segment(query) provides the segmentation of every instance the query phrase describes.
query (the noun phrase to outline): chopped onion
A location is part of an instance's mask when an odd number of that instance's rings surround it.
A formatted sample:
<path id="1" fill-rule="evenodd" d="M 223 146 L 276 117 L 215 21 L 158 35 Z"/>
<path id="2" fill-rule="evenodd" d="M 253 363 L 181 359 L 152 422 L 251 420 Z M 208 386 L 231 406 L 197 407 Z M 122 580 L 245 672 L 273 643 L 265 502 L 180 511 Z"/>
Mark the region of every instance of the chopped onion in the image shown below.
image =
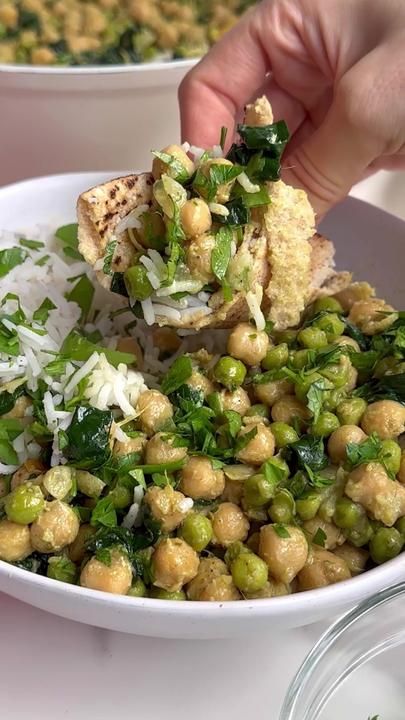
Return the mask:
<path id="1" fill-rule="evenodd" d="M 256 184 L 252 183 L 248 176 L 245 172 L 242 172 L 241 174 L 236 177 L 238 178 L 236 178 L 239 183 L 247 193 L 255 193 L 260 191 L 260 186 Z"/>

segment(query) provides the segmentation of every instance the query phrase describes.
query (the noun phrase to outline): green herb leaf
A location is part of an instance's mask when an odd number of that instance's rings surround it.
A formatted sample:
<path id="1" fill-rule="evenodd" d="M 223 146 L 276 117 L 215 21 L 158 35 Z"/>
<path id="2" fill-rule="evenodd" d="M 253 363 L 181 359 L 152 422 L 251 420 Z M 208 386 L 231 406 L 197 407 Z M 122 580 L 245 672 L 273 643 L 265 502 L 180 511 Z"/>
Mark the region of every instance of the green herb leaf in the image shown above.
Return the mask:
<path id="1" fill-rule="evenodd" d="M 71 584 L 76 582 L 77 576 L 77 566 L 67 557 L 63 555 L 57 556 L 49 557 L 48 563 L 47 576 L 53 579 Z"/>
<path id="2" fill-rule="evenodd" d="M 139 468 L 135 468 L 135 469 L 129 471 L 128 473 L 135 482 L 135 484 L 140 486 L 144 489 L 146 490 L 146 487 L 147 488 L 143 470 Z"/>
<path id="3" fill-rule="evenodd" d="M 19 464 L 18 457 L 11 443 L 7 440 L 0 440 L 0 462 L 6 465 L 18 466 Z"/>
<path id="4" fill-rule="evenodd" d="M 86 321 L 90 310 L 94 295 L 95 290 L 90 280 L 87 275 L 82 275 L 82 276 L 77 283 L 67 295 L 69 301 L 77 303 L 81 309 L 81 320 Z"/>
<path id="5" fill-rule="evenodd" d="M 235 444 L 234 453 L 235 455 L 245 448 L 249 443 L 257 434 L 257 427 L 254 427 L 246 433 L 240 436 L 237 440 Z"/>
<path id="6" fill-rule="evenodd" d="M 33 250 L 38 250 L 44 248 L 44 243 L 40 241 L 32 240 L 25 238 L 19 238 L 19 243 L 22 247 Z"/>
<path id="7" fill-rule="evenodd" d="M 84 260 L 78 249 L 78 227 L 77 223 L 72 223 L 58 228 L 54 235 L 63 243 L 63 251 L 66 256 L 78 260 Z"/>
<path id="8" fill-rule="evenodd" d="M 180 388 L 191 377 L 193 370 L 191 358 L 187 356 L 182 356 L 176 359 L 162 380 L 161 387 L 163 393 L 169 395 Z"/>
<path id="9" fill-rule="evenodd" d="M 259 191 L 252 193 L 247 192 L 238 182 L 234 187 L 232 194 L 233 198 L 242 198 L 245 207 L 248 208 L 263 206 L 270 204 L 271 200 L 267 190 L 263 185 Z"/>
<path id="10" fill-rule="evenodd" d="M 320 488 L 327 487 L 331 485 L 335 482 L 334 478 L 325 477 L 318 473 L 313 470 L 309 465 L 305 464 L 305 468 L 304 468 L 306 472 L 308 477 L 309 485 L 316 488 Z"/>
<path id="11" fill-rule="evenodd" d="M 6 249 L 0 251 L 0 278 L 5 276 L 13 269 L 24 262 L 28 255 L 24 249 L 17 247 L 12 248 Z"/>
<path id="12" fill-rule="evenodd" d="M 107 275 L 111 275 L 112 273 L 111 267 L 115 251 L 117 244 L 117 240 L 113 239 L 107 243 L 104 258 L 103 269 L 103 273 Z"/>
<path id="13" fill-rule="evenodd" d="M 6 419 L 0 419 L 0 439 L 12 441 L 16 439 L 24 430 L 24 426 L 21 420 L 14 418 L 8 418 Z"/>
<path id="14" fill-rule="evenodd" d="M 307 405 L 309 409 L 313 416 L 313 420 L 315 423 L 318 419 L 324 403 L 325 399 L 325 394 L 330 388 L 330 383 L 325 379 L 323 378 L 318 380 L 311 384 L 307 393 Z"/>
<path id="15" fill-rule="evenodd" d="M 369 403 L 383 399 L 390 399 L 405 404 L 405 373 L 402 373 L 394 375 L 386 375 L 380 380 L 374 379 L 360 386 L 353 391 L 352 395 L 356 397 L 362 397 Z"/>
<path id="16" fill-rule="evenodd" d="M 95 351 L 105 355 L 109 363 L 116 367 L 121 363 L 126 364 L 135 364 L 136 360 L 135 356 L 131 354 L 109 349 L 91 342 L 86 338 L 79 334 L 77 331 L 73 330 L 67 337 L 64 342 L 61 349 L 61 355 L 68 360 L 79 361 L 87 361 Z"/>
<path id="17" fill-rule="evenodd" d="M 128 297 L 128 293 L 126 287 L 124 279 L 124 273 L 114 272 L 112 276 L 111 284 L 110 288 L 111 292 L 121 295 L 124 297 Z"/>
<path id="18" fill-rule="evenodd" d="M 276 533 L 280 538 L 285 539 L 290 538 L 290 534 L 288 530 L 284 525 L 278 523 L 272 525 L 273 528 Z"/>
<path id="19" fill-rule="evenodd" d="M 37 310 L 33 314 L 33 320 L 42 324 L 45 324 L 49 316 L 50 311 L 57 308 L 54 304 L 49 298 L 45 298 Z"/>
<path id="20" fill-rule="evenodd" d="M 176 181 L 182 184 L 188 180 L 189 174 L 187 170 L 184 166 L 175 156 L 165 152 L 153 151 L 152 150 L 152 154 L 159 159 L 164 163 L 169 166 L 172 172 L 170 174 Z"/>
<path id="21" fill-rule="evenodd" d="M 117 525 L 117 515 L 112 501 L 107 496 L 98 501 L 91 514 L 90 524 L 93 526 L 114 527 Z"/>
<path id="22" fill-rule="evenodd" d="M 44 266 L 50 257 L 50 255 L 44 255 L 35 262 L 36 267 L 37 266 Z"/>
<path id="23" fill-rule="evenodd" d="M 236 165 L 226 165 L 213 162 L 209 167 L 208 177 L 199 167 L 193 180 L 193 188 L 209 202 L 213 201 L 221 185 L 226 185 L 236 178 L 244 169 Z"/>
<path id="24" fill-rule="evenodd" d="M 159 532 L 147 529 L 143 533 L 139 532 L 135 533 L 128 529 L 121 527 L 115 527 L 111 528 L 103 527 L 98 530 L 96 534 L 91 537 L 87 543 L 87 548 L 90 552 L 95 553 L 104 548 L 112 548 L 116 546 L 120 546 L 124 548 L 132 560 L 134 553 L 155 543 L 159 536 Z"/>
<path id="25" fill-rule="evenodd" d="M 345 317 L 341 319 L 345 322 L 346 329 L 345 327 L 345 334 L 355 340 L 363 351 L 368 349 L 369 345 L 369 340 L 358 328 Z"/>
<path id="26" fill-rule="evenodd" d="M 215 237 L 216 243 L 211 256 L 211 267 L 214 274 L 220 282 L 224 279 L 231 257 L 231 245 L 233 237 L 232 229 L 225 227 L 219 229 Z"/>
<path id="27" fill-rule="evenodd" d="M 225 204 L 225 206 L 229 212 L 227 216 L 221 215 L 213 214 L 213 218 L 216 223 L 231 227 L 241 227 L 247 225 L 250 221 L 250 211 L 246 204 L 243 197 L 238 197 Z"/>
<path id="28" fill-rule="evenodd" d="M 11 393 L 6 390 L 0 390 L 0 416 L 5 414 L 9 412 L 13 409 L 16 402 L 19 397 L 24 394 L 25 390 L 24 382 Z"/>
<path id="29" fill-rule="evenodd" d="M 184 465 L 187 460 L 183 459 L 181 460 L 166 463 L 154 464 L 147 464 L 138 466 L 137 470 L 138 469 L 142 470 L 145 474 L 166 473 L 170 473 L 175 472 L 181 469 Z"/>
<path id="30" fill-rule="evenodd" d="M 325 546 L 325 542 L 327 538 L 327 536 L 323 529 L 319 527 L 316 532 L 312 539 L 312 542 L 317 545 L 324 548 Z"/>
<path id="31" fill-rule="evenodd" d="M 324 444 L 322 438 L 318 438 L 308 434 L 302 437 L 297 441 L 288 446 L 296 460 L 298 467 L 305 470 L 309 467 L 312 471 L 316 472 L 325 468 L 328 464 L 328 459 L 324 450 Z"/>
<path id="32" fill-rule="evenodd" d="M 225 126 L 221 127 L 220 140 L 219 144 L 220 144 L 221 149 L 224 150 L 227 134 L 228 130 Z"/>
<path id="33" fill-rule="evenodd" d="M 64 454 L 67 459 L 73 462 L 76 467 L 86 469 L 99 467 L 105 463 L 110 454 L 109 440 L 110 430 L 113 418 L 111 411 L 103 411 L 92 407 L 78 406 L 75 411 L 71 424 L 66 432 L 69 445 L 64 449 Z"/>

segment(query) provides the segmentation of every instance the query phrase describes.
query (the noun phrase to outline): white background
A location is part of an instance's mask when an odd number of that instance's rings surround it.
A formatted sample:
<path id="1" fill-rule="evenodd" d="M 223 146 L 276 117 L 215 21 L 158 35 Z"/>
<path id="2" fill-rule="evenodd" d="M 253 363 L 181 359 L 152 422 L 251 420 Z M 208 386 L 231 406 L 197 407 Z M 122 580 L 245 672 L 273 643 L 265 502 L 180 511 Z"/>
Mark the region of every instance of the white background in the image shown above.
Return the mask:
<path id="1" fill-rule="evenodd" d="M 114 717 L 142 720 L 203 720 L 220 718 L 224 720 L 278 720 L 278 712 L 289 682 L 304 657 L 323 629 L 318 626 L 289 632 L 277 637 L 272 630 L 258 641 L 162 641 L 126 635 L 89 627 L 57 618 L 0 594 L 0 718 L 7 720 L 33 719 L 50 720 L 74 719 L 79 720 L 110 720 Z M 405 218 L 405 174 L 383 174 L 366 181 L 356 188 L 353 194 Z"/>

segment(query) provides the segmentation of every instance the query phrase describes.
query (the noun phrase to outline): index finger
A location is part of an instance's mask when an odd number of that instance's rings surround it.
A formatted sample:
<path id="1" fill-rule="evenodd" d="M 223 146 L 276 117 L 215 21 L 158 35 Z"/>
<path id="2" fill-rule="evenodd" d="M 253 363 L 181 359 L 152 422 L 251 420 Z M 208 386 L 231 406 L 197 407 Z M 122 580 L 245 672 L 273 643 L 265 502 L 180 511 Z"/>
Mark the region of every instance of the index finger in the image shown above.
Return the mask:
<path id="1" fill-rule="evenodd" d="M 184 79 L 179 90 L 182 138 L 200 147 L 210 147 L 218 143 L 220 126 L 226 126 L 232 136 L 237 114 L 252 97 L 254 93 L 263 83 L 266 73 L 269 69 L 269 60 L 260 37 L 260 20 L 261 14 L 259 5 L 247 12 L 240 22 L 215 45 L 212 49 Z"/>

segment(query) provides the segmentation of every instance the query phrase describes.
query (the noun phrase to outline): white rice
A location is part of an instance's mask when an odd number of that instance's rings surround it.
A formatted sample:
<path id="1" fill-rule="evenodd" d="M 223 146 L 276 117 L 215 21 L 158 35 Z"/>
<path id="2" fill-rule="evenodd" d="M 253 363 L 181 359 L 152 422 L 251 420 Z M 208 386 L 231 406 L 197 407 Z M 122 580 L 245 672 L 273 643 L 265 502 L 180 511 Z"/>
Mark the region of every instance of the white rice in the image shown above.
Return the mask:
<path id="1" fill-rule="evenodd" d="M 145 212 L 149 210 L 149 206 L 147 204 L 143 204 L 136 207 L 121 220 L 117 225 L 115 231 L 118 236 L 129 229 L 137 229 L 141 228 L 141 223 L 139 217 Z"/>
<path id="2" fill-rule="evenodd" d="M 245 172 L 240 173 L 236 179 L 246 192 L 251 193 L 255 193 L 260 191 L 260 185 L 252 183 L 248 176 Z"/>

